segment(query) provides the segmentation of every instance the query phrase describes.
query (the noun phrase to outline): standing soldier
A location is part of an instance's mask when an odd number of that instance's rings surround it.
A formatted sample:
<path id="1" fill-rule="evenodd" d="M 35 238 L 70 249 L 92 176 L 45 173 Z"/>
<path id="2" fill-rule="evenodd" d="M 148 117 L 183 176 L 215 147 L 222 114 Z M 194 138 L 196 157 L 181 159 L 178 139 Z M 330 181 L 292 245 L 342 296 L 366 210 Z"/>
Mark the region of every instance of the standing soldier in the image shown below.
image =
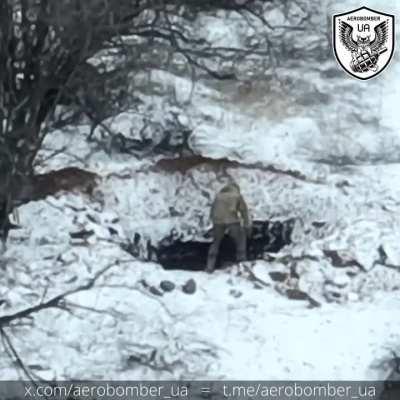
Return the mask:
<path id="1" fill-rule="evenodd" d="M 230 183 L 223 188 L 217 195 L 212 205 L 210 217 L 213 224 L 213 241 L 210 247 L 208 255 L 206 271 L 211 273 L 214 270 L 221 242 L 226 233 L 234 240 L 236 248 L 237 261 L 242 261 L 246 259 L 247 235 L 250 235 L 251 229 L 251 223 L 249 217 L 247 206 L 240 192 L 239 186 L 235 183 Z"/>

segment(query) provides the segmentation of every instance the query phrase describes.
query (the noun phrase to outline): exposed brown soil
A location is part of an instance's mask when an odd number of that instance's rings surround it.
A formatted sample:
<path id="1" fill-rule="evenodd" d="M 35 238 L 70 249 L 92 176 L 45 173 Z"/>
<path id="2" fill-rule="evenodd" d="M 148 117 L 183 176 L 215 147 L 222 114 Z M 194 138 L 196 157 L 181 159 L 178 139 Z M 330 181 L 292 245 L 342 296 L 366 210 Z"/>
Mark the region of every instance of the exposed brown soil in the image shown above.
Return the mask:
<path id="1" fill-rule="evenodd" d="M 63 191 L 71 192 L 76 191 L 90 195 L 92 194 L 99 181 L 99 176 L 94 173 L 74 167 L 68 167 L 62 169 L 35 175 L 31 177 L 26 177 L 15 179 L 11 186 L 12 196 L 12 200 L 15 205 L 25 204 L 31 201 L 40 200 Z"/>
<path id="2" fill-rule="evenodd" d="M 225 158 L 215 159 L 198 155 L 169 159 L 167 158 L 160 159 L 153 168 L 156 172 L 161 171 L 169 173 L 174 173 L 178 172 L 182 174 L 185 174 L 194 167 L 205 166 L 216 172 L 225 173 L 227 168 L 257 169 L 262 171 L 288 175 L 296 179 L 309 182 L 318 183 L 321 182 L 314 181 L 298 171 L 289 169 L 281 169 L 271 165 L 265 165 L 259 162 L 253 163 L 243 163 Z"/>

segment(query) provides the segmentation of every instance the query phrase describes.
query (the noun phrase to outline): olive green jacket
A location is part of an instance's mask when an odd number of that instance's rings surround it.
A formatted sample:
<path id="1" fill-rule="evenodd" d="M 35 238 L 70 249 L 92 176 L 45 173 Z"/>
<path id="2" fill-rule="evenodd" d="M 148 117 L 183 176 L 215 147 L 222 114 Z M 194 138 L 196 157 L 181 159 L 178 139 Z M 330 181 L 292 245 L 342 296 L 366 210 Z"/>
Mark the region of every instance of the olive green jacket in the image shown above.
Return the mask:
<path id="1" fill-rule="evenodd" d="M 241 225 L 247 228 L 251 225 L 247 206 L 240 192 L 239 187 L 235 184 L 229 184 L 224 187 L 216 196 L 211 208 L 210 217 L 214 225 L 223 224 L 241 223 Z"/>

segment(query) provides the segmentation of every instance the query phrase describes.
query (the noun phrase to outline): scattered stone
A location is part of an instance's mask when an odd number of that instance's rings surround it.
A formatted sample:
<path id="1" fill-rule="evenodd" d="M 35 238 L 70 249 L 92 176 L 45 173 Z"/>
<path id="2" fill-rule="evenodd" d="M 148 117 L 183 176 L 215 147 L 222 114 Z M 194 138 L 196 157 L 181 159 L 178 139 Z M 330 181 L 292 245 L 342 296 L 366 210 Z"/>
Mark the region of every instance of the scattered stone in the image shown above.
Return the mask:
<path id="1" fill-rule="evenodd" d="M 43 367 L 42 365 L 36 364 L 31 364 L 27 366 L 30 368 L 28 369 L 38 371 L 43 371 L 47 369 L 47 367 Z"/>
<path id="2" fill-rule="evenodd" d="M 196 282 L 192 279 L 190 279 L 183 285 L 182 290 L 185 294 L 194 294 L 196 291 Z"/>
<path id="3" fill-rule="evenodd" d="M 271 271 L 273 272 L 269 272 L 269 275 L 273 281 L 278 282 L 282 282 L 286 281 L 289 277 L 289 274 L 287 273 L 282 272 L 278 271 Z"/>
<path id="4" fill-rule="evenodd" d="M 339 253 L 339 251 L 335 250 L 330 250 L 324 249 L 323 252 L 326 257 L 328 257 L 331 263 L 334 267 L 342 268 L 352 266 L 357 266 L 357 267 L 362 270 L 366 270 L 365 269 L 358 261 L 353 259 L 352 257 L 346 254 Z"/>
<path id="5" fill-rule="evenodd" d="M 254 263 L 253 263 L 249 265 L 246 263 L 240 263 L 240 265 L 243 269 L 248 278 L 251 282 L 255 282 L 256 284 L 261 285 L 264 287 L 270 287 L 270 283 L 266 282 L 262 279 L 261 280 L 258 276 L 257 277 L 253 271 Z"/>
<path id="6" fill-rule="evenodd" d="M 325 226 L 326 222 L 314 221 L 313 223 L 312 221 L 312 226 L 314 226 L 316 228 L 321 228 Z"/>
<path id="7" fill-rule="evenodd" d="M 379 258 L 377 261 L 377 263 L 384 265 L 386 264 L 388 257 L 386 252 L 383 246 L 381 245 L 380 245 L 377 250 Z"/>
<path id="8" fill-rule="evenodd" d="M 145 288 L 149 288 L 150 286 L 146 281 L 145 279 L 142 279 L 138 282 Z"/>
<path id="9" fill-rule="evenodd" d="M 50 238 L 46 237 L 44 237 L 40 238 L 37 242 L 38 245 L 40 246 L 44 246 L 48 245 L 52 243 Z"/>
<path id="10" fill-rule="evenodd" d="M 140 257 L 140 247 L 133 242 L 132 241 L 128 241 L 128 242 L 120 244 L 121 249 L 131 255 L 136 258 Z"/>
<path id="11" fill-rule="evenodd" d="M 310 303 L 309 304 L 308 308 L 313 308 L 320 307 L 321 305 L 318 301 L 314 300 L 308 293 L 301 290 L 297 288 L 292 288 L 282 287 L 281 285 L 277 284 L 276 289 L 278 292 L 286 297 L 291 300 L 299 300 L 303 301 L 306 300 Z"/>
<path id="12" fill-rule="evenodd" d="M 95 232 L 92 230 L 80 230 L 82 231 L 74 232 L 70 232 L 69 234 L 72 240 L 73 239 L 80 239 L 84 240 L 88 238 L 93 235 L 94 235 Z"/>
<path id="13" fill-rule="evenodd" d="M 142 358 L 136 355 L 129 355 L 127 359 L 127 363 L 129 364 L 134 363 L 140 363 L 142 362 Z"/>
<path id="14" fill-rule="evenodd" d="M 328 302 L 342 302 L 348 298 L 346 289 L 350 283 L 350 278 L 345 275 L 342 276 L 347 279 L 340 279 L 343 277 L 338 276 L 335 277 L 331 280 L 326 280 L 323 289 L 323 294 L 325 298 L 326 298 Z"/>
<path id="15" fill-rule="evenodd" d="M 100 224 L 115 224 L 120 222 L 120 218 L 119 217 L 116 213 L 112 212 L 102 212 L 101 215 L 101 220 Z"/>
<path id="16" fill-rule="evenodd" d="M 170 281 L 165 280 L 160 282 L 160 288 L 165 292 L 170 292 L 174 290 L 175 289 L 175 285 L 174 283 Z"/>
<path id="17" fill-rule="evenodd" d="M 338 291 L 333 289 L 334 288 L 326 288 L 329 290 L 324 291 L 323 296 L 324 294 L 325 299 L 330 303 L 335 302 L 339 302 L 342 300 L 343 296 L 343 294 Z"/>
<path id="18" fill-rule="evenodd" d="M 184 216 L 184 213 L 181 212 L 176 210 L 174 207 L 169 207 L 169 212 L 171 217 L 180 217 Z"/>
<path id="19" fill-rule="evenodd" d="M 378 260 L 376 260 L 374 264 L 378 264 L 392 269 L 400 271 L 399 258 L 400 260 L 400 252 L 398 248 L 394 246 L 390 246 L 390 244 L 385 244 L 385 246 L 382 245 L 378 247 L 377 251 L 378 253 Z"/>
<path id="20" fill-rule="evenodd" d="M 314 308 L 321 307 L 321 303 L 320 303 L 311 297 L 309 295 L 308 301 L 309 299 L 309 308 Z"/>
<path id="21" fill-rule="evenodd" d="M 307 300 L 309 299 L 309 295 L 306 293 L 298 289 L 287 289 L 286 291 L 286 295 L 289 299 L 296 300 Z"/>
<path id="22" fill-rule="evenodd" d="M 94 223 L 98 224 L 100 223 L 100 219 L 99 219 L 98 215 L 94 215 L 87 213 L 89 214 L 86 214 L 87 219 L 91 222 Z"/>
<path id="23" fill-rule="evenodd" d="M 107 227 L 107 228 L 111 236 L 118 236 L 119 234 L 118 230 L 117 230 L 110 226 Z"/>
<path id="24" fill-rule="evenodd" d="M 229 293 L 231 293 L 229 294 L 235 298 L 238 298 L 242 296 L 244 294 L 240 291 L 235 289 L 231 289 Z"/>
<path id="25" fill-rule="evenodd" d="M 162 292 L 157 288 L 154 286 L 150 286 L 148 289 L 150 293 L 152 293 L 154 295 L 159 296 L 163 296 L 163 292 Z"/>
<path id="26" fill-rule="evenodd" d="M 354 276 L 358 275 L 359 271 L 357 268 L 357 270 L 352 268 L 353 269 L 350 269 L 346 270 L 347 277 L 348 275 L 351 278 L 356 277 Z"/>

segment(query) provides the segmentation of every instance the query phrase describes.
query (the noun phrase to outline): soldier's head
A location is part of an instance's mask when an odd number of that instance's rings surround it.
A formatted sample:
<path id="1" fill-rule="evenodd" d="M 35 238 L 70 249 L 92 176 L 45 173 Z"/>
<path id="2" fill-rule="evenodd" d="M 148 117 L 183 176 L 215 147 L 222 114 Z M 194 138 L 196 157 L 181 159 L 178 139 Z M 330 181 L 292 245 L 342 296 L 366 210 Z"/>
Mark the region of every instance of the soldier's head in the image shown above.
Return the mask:
<path id="1" fill-rule="evenodd" d="M 240 193 L 240 188 L 239 186 L 234 179 L 230 177 L 230 178 L 226 180 L 225 184 L 221 190 L 221 191 L 226 192 L 231 192 L 236 191 L 234 192 Z"/>

